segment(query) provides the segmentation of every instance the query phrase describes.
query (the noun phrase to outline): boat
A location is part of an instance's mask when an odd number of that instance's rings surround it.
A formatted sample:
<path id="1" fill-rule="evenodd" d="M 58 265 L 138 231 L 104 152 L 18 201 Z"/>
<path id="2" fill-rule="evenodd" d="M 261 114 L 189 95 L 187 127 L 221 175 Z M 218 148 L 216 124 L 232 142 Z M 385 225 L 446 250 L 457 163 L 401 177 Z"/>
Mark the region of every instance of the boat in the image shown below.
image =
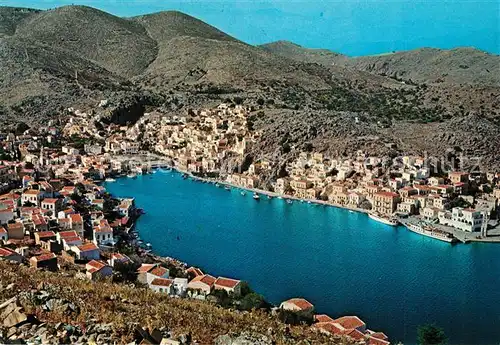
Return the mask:
<path id="1" fill-rule="evenodd" d="M 107 178 L 106 177 L 105 182 L 115 182 L 116 180 L 112 178 Z"/>
<path id="2" fill-rule="evenodd" d="M 387 225 L 392 226 L 396 226 L 400 223 L 399 222 L 396 218 L 393 217 L 389 218 L 378 215 L 374 213 L 369 213 L 369 217 L 374 220 Z"/>
<path id="3" fill-rule="evenodd" d="M 226 185 L 224 188 L 225 190 L 230 191 L 231 189 L 231 187 Z"/>
<path id="4" fill-rule="evenodd" d="M 127 177 L 130 178 L 136 178 L 137 176 L 137 175 L 133 173 L 131 173 L 127 174 Z"/>
<path id="5" fill-rule="evenodd" d="M 435 239 L 450 243 L 454 243 L 458 240 L 451 234 L 438 229 L 429 225 L 423 225 L 413 224 L 405 221 L 404 225 L 407 229 L 415 233 L 419 234 Z"/>
<path id="6" fill-rule="evenodd" d="M 294 202 L 290 199 L 287 199 L 286 202 L 287 204 L 291 204 Z"/>
<path id="7" fill-rule="evenodd" d="M 255 200 L 259 200 L 260 198 L 259 194 L 255 193 L 254 192 L 253 197 Z"/>
<path id="8" fill-rule="evenodd" d="M 278 196 L 278 199 L 283 199 L 283 197 L 282 196 Z"/>
<path id="9" fill-rule="evenodd" d="M 247 195 L 246 194 L 246 192 L 245 191 L 241 191 L 240 195 L 241 194 L 243 196 Z"/>
<path id="10" fill-rule="evenodd" d="M 270 200 L 273 198 L 271 197 L 273 196 L 269 195 L 266 197 Z"/>

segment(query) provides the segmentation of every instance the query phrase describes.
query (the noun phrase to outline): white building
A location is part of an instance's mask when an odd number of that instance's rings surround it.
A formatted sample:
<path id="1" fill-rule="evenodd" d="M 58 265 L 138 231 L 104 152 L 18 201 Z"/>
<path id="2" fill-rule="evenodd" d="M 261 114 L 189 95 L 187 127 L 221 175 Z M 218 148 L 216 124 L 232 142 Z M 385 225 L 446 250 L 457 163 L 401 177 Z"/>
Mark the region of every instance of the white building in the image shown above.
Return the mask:
<path id="1" fill-rule="evenodd" d="M 454 207 L 451 212 L 447 211 L 441 211 L 438 216 L 440 224 L 451 226 L 464 231 L 472 232 L 476 231 L 480 231 L 483 223 L 483 214 L 479 211 L 472 209 L 466 209 L 459 207 Z"/>

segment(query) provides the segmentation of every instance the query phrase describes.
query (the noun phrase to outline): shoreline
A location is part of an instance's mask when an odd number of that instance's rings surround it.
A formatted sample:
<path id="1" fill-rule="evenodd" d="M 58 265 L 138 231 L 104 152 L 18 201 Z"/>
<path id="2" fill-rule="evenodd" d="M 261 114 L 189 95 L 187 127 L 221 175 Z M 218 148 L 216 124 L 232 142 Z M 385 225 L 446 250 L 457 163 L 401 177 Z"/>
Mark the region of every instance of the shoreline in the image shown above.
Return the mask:
<path id="1" fill-rule="evenodd" d="M 233 184 L 229 182 L 214 178 L 210 178 L 193 175 L 192 173 L 177 168 L 169 165 L 170 170 L 188 177 L 193 181 L 207 182 L 213 184 L 217 184 L 235 189 L 272 197 L 273 198 L 280 198 L 283 200 L 290 200 L 297 201 L 301 203 L 313 204 L 337 208 L 362 214 L 369 215 L 369 210 L 362 209 L 348 206 L 333 204 L 326 201 L 315 199 L 304 199 L 290 195 L 282 194 L 261 189 L 245 187 Z M 467 234 L 457 233 L 455 229 L 451 229 L 450 231 L 461 244 L 468 244 L 473 242 L 478 243 L 500 243 L 500 237 L 498 238 L 491 237 L 481 238 L 467 237 Z M 413 232 L 401 222 L 397 225 L 403 227 L 408 231 Z M 156 171 L 163 168 L 160 167 L 151 169 L 151 171 Z M 162 156 L 156 155 L 158 159 Z M 427 237 L 425 235 L 419 234 L 422 236 Z M 128 177 L 125 175 L 120 177 Z"/>

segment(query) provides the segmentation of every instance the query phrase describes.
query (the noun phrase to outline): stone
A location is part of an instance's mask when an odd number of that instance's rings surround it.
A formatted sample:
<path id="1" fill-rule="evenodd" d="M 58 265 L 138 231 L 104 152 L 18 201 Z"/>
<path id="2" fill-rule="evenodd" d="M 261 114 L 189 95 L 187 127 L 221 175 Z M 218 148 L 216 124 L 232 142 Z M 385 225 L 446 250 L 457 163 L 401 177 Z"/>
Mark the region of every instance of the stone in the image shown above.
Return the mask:
<path id="1" fill-rule="evenodd" d="M 22 312 L 21 313 L 22 308 L 18 307 L 14 310 L 5 318 L 3 323 L 5 327 L 11 327 L 16 326 L 28 320 L 28 319 L 27 315 Z"/>
<path id="2" fill-rule="evenodd" d="M 5 308 L 11 304 L 15 304 L 16 300 L 17 302 L 17 297 L 13 297 L 0 304 L 0 310 L 4 309 Z"/>

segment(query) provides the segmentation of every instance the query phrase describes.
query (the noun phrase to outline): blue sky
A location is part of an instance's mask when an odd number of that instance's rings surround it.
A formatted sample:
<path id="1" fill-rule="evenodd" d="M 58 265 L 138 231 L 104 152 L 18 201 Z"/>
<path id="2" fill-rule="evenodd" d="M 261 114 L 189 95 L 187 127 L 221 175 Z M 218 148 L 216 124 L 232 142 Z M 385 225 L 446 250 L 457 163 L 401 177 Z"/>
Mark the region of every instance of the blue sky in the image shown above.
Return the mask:
<path id="1" fill-rule="evenodd" d="M 203 20 L 236 37 L 251 44 L 260 44 L 282 39 L 292 41 L 307 47 L 316 48 L 325 48 L 350 55 L 364 55 L 426 47 L 451 48 L 461 46 L 473 46 L 496 54 L 500 53 L 500 0 L 328 0 L 300 0 L 245 0 L 241 1 L 217 0 L 180 0 L 175 1 L 163 0 L 110 0 L 106 1 L 86 0 L 20 0 L 16 1 L 0 0 L 0 5 L 30 7 L 47 9 L 70 4 L 79 4 L 92 6 L 120 16 L 131 16 L 165 10 L 179 10 Z"/>

